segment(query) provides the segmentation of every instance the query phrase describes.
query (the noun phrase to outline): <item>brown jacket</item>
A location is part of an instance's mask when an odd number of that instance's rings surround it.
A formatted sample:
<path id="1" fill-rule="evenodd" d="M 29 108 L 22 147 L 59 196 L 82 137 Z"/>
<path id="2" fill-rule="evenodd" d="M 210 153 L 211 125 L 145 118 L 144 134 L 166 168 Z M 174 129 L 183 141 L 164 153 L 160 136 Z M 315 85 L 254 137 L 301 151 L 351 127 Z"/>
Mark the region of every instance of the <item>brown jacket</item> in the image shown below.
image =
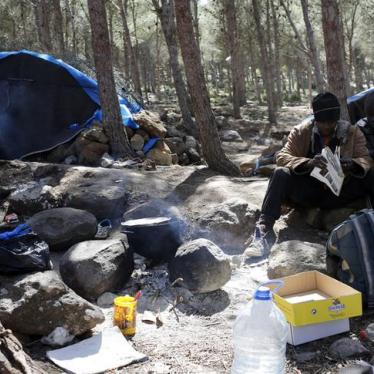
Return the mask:
<path id="1" fill-rule="evenodd" d="M 295 171 L 296 168 L 303 163 L 309 160 L 308 156 L 312 144 L 314 121 L 304 121 L 303 123 L 293 128 L 284 147 L 278 153 L 276 158 L 277 166 L 288 167 L 291 171 Z M 366 141 L 364 136 L 357 126 L 354 126 L 347 122 L 339 120 L 337 126 L 336 135 L 340 143 L 340 152 L 342 158 L 352 158 L 354 162 L 361 166 L 362 172 L 359 176 L 363 177 L 371 167 L 371 161 L 368 150 L 366 146 Z"/>

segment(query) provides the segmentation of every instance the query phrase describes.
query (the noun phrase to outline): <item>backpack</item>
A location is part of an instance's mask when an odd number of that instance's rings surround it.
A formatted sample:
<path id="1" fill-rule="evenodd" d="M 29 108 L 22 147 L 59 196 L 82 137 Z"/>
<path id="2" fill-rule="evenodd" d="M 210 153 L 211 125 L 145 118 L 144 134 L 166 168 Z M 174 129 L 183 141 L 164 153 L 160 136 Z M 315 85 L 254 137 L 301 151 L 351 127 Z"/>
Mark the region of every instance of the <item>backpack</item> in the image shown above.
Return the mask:
<path id="1" fill-rule="evenodd" d="M 25 225 L 20 225 L 18 231 L 17 229 L 12 232 L 0 233 L 0 275 L 3 274 L 20 274 L 35 271 L 40 271 L 52 269 L 52 264 L 50 260 L 49 248 L 48 244 L 41 239 L 38 235 L 33 232 Z"/>
<path id="2" fill-rule="evenodd" d="M 374 209 L 364 209 L 351 216 L 332 230 L 327 241 L 326 248 L 326 257 L 327 273 L 337 279 L 351 286 L 362 293 L 364 306 L 370 309 L 374 309 Z"/>

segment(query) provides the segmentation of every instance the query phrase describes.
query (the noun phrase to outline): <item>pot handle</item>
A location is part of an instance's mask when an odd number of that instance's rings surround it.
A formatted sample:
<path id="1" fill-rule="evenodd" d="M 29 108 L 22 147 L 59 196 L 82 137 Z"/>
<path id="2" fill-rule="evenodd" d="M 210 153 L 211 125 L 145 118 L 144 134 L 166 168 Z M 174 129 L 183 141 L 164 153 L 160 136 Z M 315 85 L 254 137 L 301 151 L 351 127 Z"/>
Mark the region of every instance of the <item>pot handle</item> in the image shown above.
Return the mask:
<path id="1" fill-rule="evenodd" d="M 122 233 L 129 234 L 127 233 L 134 234 L 134 232 L 132 231 L 127 230 L 123 230 Z"/>

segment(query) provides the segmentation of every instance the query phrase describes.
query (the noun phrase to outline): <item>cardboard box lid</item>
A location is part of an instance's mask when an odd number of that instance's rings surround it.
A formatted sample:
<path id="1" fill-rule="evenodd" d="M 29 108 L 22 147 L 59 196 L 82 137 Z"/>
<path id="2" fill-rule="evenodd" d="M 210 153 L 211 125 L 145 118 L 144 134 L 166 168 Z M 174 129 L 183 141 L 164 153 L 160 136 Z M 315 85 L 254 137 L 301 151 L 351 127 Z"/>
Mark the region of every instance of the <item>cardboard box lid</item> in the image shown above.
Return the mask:
<path id="1" fill-rule="evenodd" d="M 317 271 L 309 271 L 282 278 L 284 282 L 284 286 L 279 290 L 278 294 L 274 294 L 274 299 L 278 306 L 283 312 L 288 322 L 295 326 L 301 326 L 310 324 L 319 323 L 362 315 L 362 306 L 361 293 L 337 280 Z"/>

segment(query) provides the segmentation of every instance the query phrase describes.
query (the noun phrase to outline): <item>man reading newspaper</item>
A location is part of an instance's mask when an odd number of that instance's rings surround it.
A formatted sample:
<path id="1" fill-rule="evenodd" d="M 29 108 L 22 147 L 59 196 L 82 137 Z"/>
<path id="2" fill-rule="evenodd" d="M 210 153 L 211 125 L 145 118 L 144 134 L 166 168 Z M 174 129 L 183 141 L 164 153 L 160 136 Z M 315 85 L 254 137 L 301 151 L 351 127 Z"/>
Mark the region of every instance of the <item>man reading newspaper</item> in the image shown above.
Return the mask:
<path id="1" fill-rule="evenodd" d="M 276 157 L 277 166 L 270 180 L 254 235 L 255 239 L 247 250 L 248 255 L 254 252 L 254 246 L 262 252 L 267 251 L 274 241 L 274 233 L 272 229 L 275 221 L 280 217 L 282 203 L 288 203 L 302 207 L 319 207 L 325 209 L 341 207 L 354 200 L 367 196 L 374 202 L 374 175 L 370 169 L 371 163 L 364 136 L 358 128 L 345 121 L 340 120 L 340 107 L 338 99 L 332 93 L 326 92 L 318 95 L 313 99 L 312 104 L 314 118 L 306 120 L 291 131 L 286 144 Z"/>

